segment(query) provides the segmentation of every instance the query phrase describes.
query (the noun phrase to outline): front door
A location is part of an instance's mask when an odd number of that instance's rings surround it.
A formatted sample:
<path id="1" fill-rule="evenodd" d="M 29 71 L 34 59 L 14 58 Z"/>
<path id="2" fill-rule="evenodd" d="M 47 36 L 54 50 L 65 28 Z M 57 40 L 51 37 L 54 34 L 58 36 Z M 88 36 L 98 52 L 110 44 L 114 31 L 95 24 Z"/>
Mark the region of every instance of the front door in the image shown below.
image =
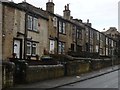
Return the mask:
<path id="1" fill-rule="evenodd" d="M 14 40 L 14 53 L 15 53 L 17 58 L 20 58 L 20 46 L 21 48 L 20 44 L 21 46 L 21 41 L 19 40 Z"/>
<path id="2" fill-rule="evenodd" d="M 55 45 L 55 41 L 54 40 L 50 40 L 50 53 L 53 54 L 54 54 Z"/>

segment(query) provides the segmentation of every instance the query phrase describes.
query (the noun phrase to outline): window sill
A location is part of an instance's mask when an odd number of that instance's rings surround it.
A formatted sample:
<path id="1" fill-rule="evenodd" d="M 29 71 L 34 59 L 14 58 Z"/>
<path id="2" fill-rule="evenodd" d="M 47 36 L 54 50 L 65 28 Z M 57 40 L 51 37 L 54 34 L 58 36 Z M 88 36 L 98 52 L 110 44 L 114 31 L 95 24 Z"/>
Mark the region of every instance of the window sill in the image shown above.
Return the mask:
<path id="1" fill-rule="evenodd" d="M 36 57 L 37 53 L 36 55 L 28 55 L 28 54 L 25 56 L 30 57 Z"/>
<path id="2" fill-rule="evenodd" d="M 28 31 L 35 32 L 35 33 L 39 33 L 39 31 L 36 31 L 28 29 Z"/>
<path id="3" fill-rule="evenodd" d="M 59 34 L 66 35 L 66 33 L 60 33 L 59 31 Z"/>

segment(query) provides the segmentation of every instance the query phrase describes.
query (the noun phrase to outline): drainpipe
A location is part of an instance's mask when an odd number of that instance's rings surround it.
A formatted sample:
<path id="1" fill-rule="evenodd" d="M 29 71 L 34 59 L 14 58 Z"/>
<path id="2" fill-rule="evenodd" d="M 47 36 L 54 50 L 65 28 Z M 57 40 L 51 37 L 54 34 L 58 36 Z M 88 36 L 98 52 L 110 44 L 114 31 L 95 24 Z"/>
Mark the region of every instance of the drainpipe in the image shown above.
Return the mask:
<path id="1" fill-rule="evenodd" d="M 76 33 L 75 38 L 76 50 L 77 53 L 77 27 L 75 25 L 76 28 L 75 29 Z"/>
<path id="2" fill-rule="evenodd" d="M 88 56 L 90 59 L 90 28 L 88 26 Z"/>
<path id="3" fill-rule="evenodd" d="M 57 39 L 56 37 L 57 41 L 57 55 L 59 51 L 59 20 L 57 20 Z"/>
<path id="4" fill-rule="evenodd" d="M 101 40 L 100 36 L 100 32 L 98 32 L 99 34 L 99 50 L 98 48 L 99 57 L 97 58 L 100 58 L 100 38 Z"/>
<path id="5" fill-rule="evenodd" d="M 4 35 L 5 37 L 4 32 L 3 30 L 5 29 L 3 29 L 4 27 L 4 7 L 2 3 L 3 2 L 0 2 L 2 5 L 2 52 L 1 50 L 2 55 L 1 59 L 3 60 L 3 54 L 4 44 L 3 46 L 4 40 Z"/>
<path id="6" fill-rule="evenodd" d="M 28 12 L 27 7 L 26 5 L 25 12 L 26 12 L 25 15 L 25 26 L 24 39 L 24 60 L 26 60 L 26 55 L 27 47 L 26 49 L 27 45 L 27 25 L 28 23 L 27 18 Z"/>

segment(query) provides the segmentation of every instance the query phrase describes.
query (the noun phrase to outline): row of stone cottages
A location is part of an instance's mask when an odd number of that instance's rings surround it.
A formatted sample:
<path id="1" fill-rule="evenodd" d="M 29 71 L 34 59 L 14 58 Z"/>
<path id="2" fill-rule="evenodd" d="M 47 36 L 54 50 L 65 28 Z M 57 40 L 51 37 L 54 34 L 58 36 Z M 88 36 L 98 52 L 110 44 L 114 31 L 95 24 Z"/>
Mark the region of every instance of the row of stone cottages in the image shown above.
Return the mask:
<path id="1" fill-rule="evenodd" d="M 63 11 L 63 16 L 57 15 L 59 14 L 54 14 L 54 2 L 49 0 L 46 4 L 46 10 L 41 9 L 34 6 L 26 2 L 19 3 L 17 4 L 13 2 L 1 2 L 0 5 L 0 26 L 0 41 L 1 45 L 0 46 L 1 50 L 0 51 L 1 59 L 5 60 L 9 60 L 9 58 L 13 58 L 15 54 L 17 59 L 27 59 L 29 56 L 32 59 L 36 60 L 36 56 L 38 60 L 43 55 L 45 51 L 50 54 L 63 54 L 68 55 L 66 54 L 71 54 L 71 52 L 78 54 L 82 57 L 84 57 L 87 55 L 98 55 L 99 57 L 103 56 L 106 57 L 110 57 L 117 48 L 117 42 L 113 39 L 93 28 L 91 22 L 90 24 L 88 19 L 86 23 L 83 23 L 81 19 L 75 19 L 71 16 L 71 12 L 69 8 L 69 4 L 65 5 L 65 9 Z"/>

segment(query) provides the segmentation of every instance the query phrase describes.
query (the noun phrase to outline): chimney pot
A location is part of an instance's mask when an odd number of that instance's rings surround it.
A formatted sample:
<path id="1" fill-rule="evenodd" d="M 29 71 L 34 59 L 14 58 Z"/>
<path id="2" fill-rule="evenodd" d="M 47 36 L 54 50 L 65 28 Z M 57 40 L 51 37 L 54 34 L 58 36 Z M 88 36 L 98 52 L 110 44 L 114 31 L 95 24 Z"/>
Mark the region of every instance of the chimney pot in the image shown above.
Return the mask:
<path id="1" fill-rule="evenodd" d="M 67 10 L 69 10 L 69 4 L 67 4 Z"/>
<path id="2" fill-rule="evenodd" d="M 26 2 L 26 0 L 22 1 L 25 2 Z"/>
<path id="3" fill-rule="evenodd" d="M 87 23 L 89 23 L 89 19 L 87 19 Z"/>
<path id="4" fill-rule="evenodd" d="M 67 7 L 65 4 L 65 9 L 66 11 Z"/>

